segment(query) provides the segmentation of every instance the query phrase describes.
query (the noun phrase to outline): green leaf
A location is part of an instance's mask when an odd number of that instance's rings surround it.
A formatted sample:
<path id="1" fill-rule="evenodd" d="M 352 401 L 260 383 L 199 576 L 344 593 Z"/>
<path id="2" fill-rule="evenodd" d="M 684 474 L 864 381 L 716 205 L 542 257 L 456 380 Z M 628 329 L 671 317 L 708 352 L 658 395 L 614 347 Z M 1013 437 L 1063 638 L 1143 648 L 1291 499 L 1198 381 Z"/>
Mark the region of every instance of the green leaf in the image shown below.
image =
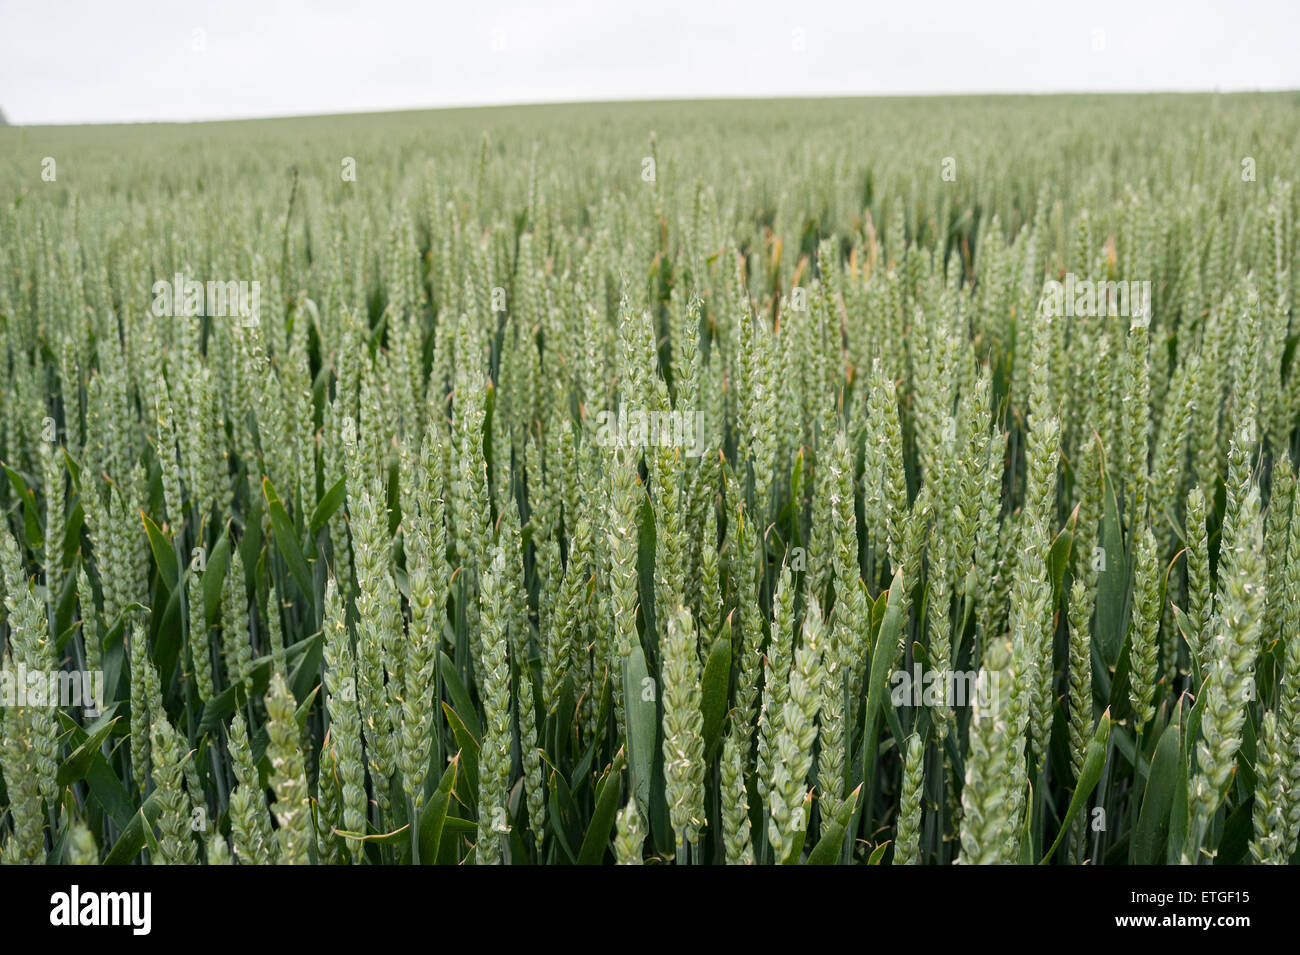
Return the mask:
<path id="1" fill-rule="evenodd" d="M 649 676 L 643 650 L 638 644 L 624 661 L 624 694 L 628 749 L 632 789 L 643 817 L 647 814 L 650 802 L 650 785 L 653 767 L 657 722 L 654 685 Z"/>
<path id="2" fill-rule="evenodd" d="M 135 810 L 132 796 L 118 778 L 102 753 L 97 752 L 92 754 L 84 776 L 92 798 L 114 822 L 121 829 L 126 829 Z"/>
<path id="3" fill-rule="evenodd" d="M 131 816 L 114 846 L 103 862 L 104 866 L 123 865 L 132 861 L 144 846 L 147 840 L 153 843 L 152 826 L 156 823 L 160 810 L 156 793 L 150 795 L 138 811 Z"/>
<path id="4" fill-rule="evenodd" d="M 1077 517 L 1077 508 L 1071 514 L 1066 525 L 1057 536 L 1053 542 L 1048 555 L 1048 568 L 1053 600 L 1052 607 L 1058 607 L 1061 603 L 1063 582 L 1073 544 L 1074 528 Z"/>
<path id="5" fill-rule="evenodd" d="M 444 823 L 444 831 L 468 834 L 475 834 L 477 831 L 477 823 L 474 821 L 450 815 L 448 815 Z"/>
<path id="6" fill-rule="evenodd" d="M 66 520 L 60 566 L 67 567 L 71 565 L 75 555 L 80 547 L 82 531 L 85 523 L 84 509 L 78 494 L 70 500 L 72 508 Z"/>
<path id="7" fill-rule="evenodd" d="M 286 662 L 291 668 L 289 684 L 295 696 L 309 700 L 320 685 L 320 670 L 324 649 L 324 634 L 319 632 L 286 648 Z M 267 681 L 269 686 L 270 674 L 269 666 L 273 664 L 273 658 L 268 657 Z M 300 655 L 296 665 L 290 663 L 295 655 Z"/>
<path id="8" fill-rule="evenodd" d="M 61 653 L 73 635 L 77 633 L 81 628 L 81 621 L 77 621 L 62 631 L 57 638 L 55 642 L 55 648 Z M 70 578 L 71 581 L 75 584 L 75 578 Z"/>
<path id="9" fill-rule="evenodd" d="M 1191 686 L 1197 686 L 1201 685 L 1203 675 L 1200 671 L 1199 655 L 1188 635 L 1190 624 L 1186 614 L 1178 605 L 1171 602 L 1170 606 L 1173 612 L 1174 622 L 1179 636 L 1188 654 L 1192 669 L 1191 674 Z"/>
<path id="10" fill-rule="evenodd" d="M 422 808 L 419 833 L 420 861 L 424 864 L 433 864 L 438 857 L 444 826 L 457 773 L 458 763 L 454 760 L 449 764 L 444 772 L 437 789 L 426 806 Z"/>
<path id="11" fill-rule="evenodd" d="M 1174 803 L 1177 784 L 1186 782 L 1180 762 L 1180 728 L 1177 722 L 1171 722 L 1162 733 L 1153 756 L 1132 845 L 1132 863 L 1142 865 L 1154 865 L 1164 861 L 1162 850 L 1169 828 L 1171 809 Z"/>
<path id="12" fill-rule="evenodd" d="M 1175 781 L 1174 798 L 1170 811 L 1169 835 L 1166 850 L 1166 860 L 1168 864 L 1180 864 L 1188 842 L 1190 824 L 1189 789 L 1189 779 L 1191 763 L 1191 752 L 1199 732 L 1201 717 L 1207 696 L 1206 692 L 1198 692 L 1195 704 L 1187 712 L 1186 723 L 1180 735 L 1179 774 Z"/>
<path id="13" fill-rule="evenodd" d="M 902 625 L 902 610 L 906 600 L 901 570 L 895 573 L 887 594 L 880 597 L 886 601 L 884 616 L 872 651 L 867 704 L 864 708 L 864 729 L 858 776 L 867 783 L 867 792 L 871 791 L 870 778 L 876 759 L 880 723 L 888 700 L 888 678 L 894 664 L 895 654 Z"/>
<path id="14" fill-rule="evenodd" d="M 565 807 L 572 806 L 572 799 L 562 773 L 552 772 L 548 786 L 551 831 L 555 837 L 555 844 L 559 846 L 570 864 L 576 862 L 576 855 L 573 851 L 565 820 Z"/>
<path id="15" fill-rule="evenodd" d="M 442 706 L 460 748 L 460 755 L 463 762 L 465 772 L 458 777 L 464 780 L 466 788 L 462 798 L 465 803 L 471 806 L 477 806 L 479 755 L 480 745 L 477 739 L 471 735 L 466 725 L 454 709 L 444 702 Z"/>
<path id="16" fill-rule="evenodd" d="M 1025 866 L 1033 865 L 1035 854 L 1039 846 L 1034 837 L 1033 828 L 1035 801 L 1035 789 L 1032 781 L 1028 786 L 1028 794 L 1025 805 L 1024 816 L 1019 848 L 1019 855 L 1018 864 Z"/>
<path id="17" fill-rule="evenodd" d="M 151 854 L 151 862 L 158 861 L 160 854 L 160 847 L 153 829 L 153 825 L 156 821 L 156 817 L 152 819 L 146 819 L 143 810 L 135 816 L 141 823 L 141 832 L 144 843 L 149 849 Z"/>
<path id="18" fill-rule="evenodd" d="M 730 627 L 724 627 L 724 633 L 715 640 L 705 665 L 702 680 L 702 702 L 703 728 L 702 732 L 706 760 L 710 760 L 719 743 L 727 708 L 731 666 L 731 637 L 726 631 Z"/>
<path id="19" fill-rule="evenodd" d="M 1130 629 L 1124 636 L 1118 658 L 1114 664 L 1114 669 L 1110 680 L 1107 706 L 1118 720 L 1127 718 L 1131 712 L 1130 689 L 1131 685 L 1132 639 L 1134 630 Z"/>
<path id="20" fill-rule="evenodd" d="M 65 447 L 63 450 L 63 456 L 64 462 L 69 472 L 72 482 L 72 486 L 75 492 L 79 493 L 81 488 L 81 469 L 79 465 Z"/>
<path id="21" fill-rule="evenodd" d="M 1125 550 L 1113 487 L 1108 479 L 1105 484 L 1104 509 L 1100 532 L 1100 543 L 1103 550 L 1105 564 L 1098 576 L 1098 588 L 1096 604 L 1096 630 L 1101 657 L 1108 667 L 1114 667 L 1117 663 L 1127 627 L 1127 608 L 1128 572 Z"/>
<path id="22" fill-rule="evenodd" d="M 464 713 L 464 724 L 475 740 L 482 739 L 483 733 L 474 707 L 471 702 L 470 697 L 458 675 L 454 663 L 446 653 L 440 651 L 440 667 L 439 672 L 451 698 L 457 713 Z"/>
<path id="23" fill-rule="evenodd" d="M 168 591 L 160 581 L 159 586 L 160 593 L 156 595 L 154 611 L 152 619 L 153 658 L 159 674 L 169 679 L 173 673 L 182 648 L 182 627 L 180 615 L 180 597 L 178 588 Z M 166 602 L 160 614 L 158 611 L 158 604 L 165 592 Z"/>
<path id="24" fill-rule="evenodd" d="M 409 842 L 408 830 L 409 824 L 387 833 L 373 832 L 364 834 L 335 829 L 333 834 L 352 840 L 370 842 L 379 845 L 402 845 Z"/>
<path id="25" fill-rule="evenodd" d="M 338 482 L 326 492 L 317 505 L 311 516 L 309 523 L 309 537 L 314 538 L 324 528 L 329 520 L 342 504 L 346 498 L 346 478 L 340 478 Z"/>
<path id="26" fill-rule="evenodd" d="M 102 718 L 98 723 L 93 726 L 86 737 L 59 767 L 57 774 L 57 786 L 62 787 L 69 786 L 83 779 L 91 763 L 98 754 L 100 745 L 112 732 L 114 724 L 121 717 L 114 717 L 106 721 Z"/>
<path id="27" fill-rule="evenodd" d="M 817 844 L 810 853 L 805 865 L 834 865 L 838 863 L 845 834 L 845 827 L 837 821 L 833 821 L 826 827 Z"/>
<path id="28" fill-rule="evenodd" d="M 656 552 L 657 530 L 654 510 L 649 498 L 638 486 L 640 515 L 638 541 L 638 591 L 640 598 L 640 613 L 643 619 L 646 645 L 652 656 L 657 652 L 657 616 L 655 603 L 654 562 Z"/>
<path id="29" fill-rule="evenodd" d="M 140 511 L 140 516 L 147 534 L 152 552 L 162 580 L 169 591 L 175 592 L 179 579 L 179 572 L 174 543 L 168 540 L 162 531 L 144 512 Z"/>
<path id="30" fill-rule="evenodd" d="M 12 487 L 24 505 L 24 529 L 27 545 L 34 552 L 39 551 L 44 545 L 42 530 L 34 493 L 27 485 L 24 479 L 14 470 L 6 465 L 2 466 Z"/>
<path id="31" fill-rule="evenodd" d="M 581 865 L 597 865 L 603 860 L 621 796 L 621 773 L 624 762 L 624 751 L 620 749 L 611 765 L 607 769 L 597 788 L 595 809 L 578 854 L 577 863 Z"/>
<path id="32" fill-rule="evenodd" d="M 806 865 L 837 865 L 841 856 L 847 827 L 855 811 L 862 787 L 859 785 L 841 807 L 822 833 L 817 845 L 813 848 L 806 861 Z"/>
<path id="33" fill-rule="evenodd" d="M 1047 864 L 1067 831 L 1073 819 L 1083 808 L 1098 782 L 1105 764 L 1111 726 L 1110 715 L 1108 710 L 1102 715 L 1093 738 L 1089 742 L 1086 748 L 1084 762 L 1070 802 L 1056 839 L 1039 864 Z"/>
<path id="34" fill-rule="evenodd" d="M 234 712 L 237 704 L 237 685 L 231 685 L 220 693 L 206 701 L 199 723 L 199 731 L 202 735 L 215 733 Z"/>
<path id="35" fill-rule="evenodd" d="M 204 598 L 205 620 L 208 627 L 218 625 L 220 618 L 222 587 L 230 559 L 229 527 L 223 532 L 207 558 L 205 567 L 202 573 L 202 589 Z"/>
<path id="36" fill-rule="evenodd" d="M 301 593 L 310 600 L 314 598 L 313 576 L 302 553 L 295 528 L 269 478 L 263 478 L 263 488 L 272 525 L 272 529 L 278 549 L 299 588 Z"/>
<path id="37" fill-rule="evenodd" d="M 1237 806 L 1224 822 L 1223 831 L 1215 852 L 1214 865 L 1236 865 L 1246 861 L 1249 843 L 1253 830 L 1253 800 L 1247 799 Z"/>

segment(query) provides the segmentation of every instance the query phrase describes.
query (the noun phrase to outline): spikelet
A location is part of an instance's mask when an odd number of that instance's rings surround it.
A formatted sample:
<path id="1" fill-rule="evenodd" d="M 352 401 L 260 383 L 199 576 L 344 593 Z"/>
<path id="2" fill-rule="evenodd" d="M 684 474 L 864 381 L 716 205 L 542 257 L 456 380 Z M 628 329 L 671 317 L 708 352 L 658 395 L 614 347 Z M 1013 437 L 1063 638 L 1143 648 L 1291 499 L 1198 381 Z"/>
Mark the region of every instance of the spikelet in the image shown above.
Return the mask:
<path id="1" fill-rule="evenodd" d="M 961 862 L 968 864 L 990 864 L 1012 862 L 1017 856 L 1019 818 L 1013 810 L 1018 801 L 1016 789 L 1023 774 L 1023 736 L 1019 729 L 1019 713 L 1009 690 L 1017 675 L 1014 670 L 1012 645 L 1004 641 L 996 641 L 985 647 L 984 663 L 978 678 L 979 697 L 972 716 L 964 786 L 962 791 Z"/>
<path id="2" fill-rule="evenodd" d="M 1076 577 L 1072 583 L 1067 610 L 1069 633 L 1069 720 L 1068 727 L 1071 769 L 1076 781 L 1082 770 L 1087 744 L 1091 737 L 1093 726 L 1093 703 L 1090 623 L 1093 607 L 1082 578 Z"/>
<path id="3" fill-rule="evenodd" d="M 269 741 L 267 751 L 271 766 L 270 783 L 277 797 L 273 807 L 278 825 L 276 836 L 279 847 L 278 861 L 282 864 L 301 864 L 307 862 L 311 841 L 311 813 L 303 757 L 300 749 L 294 698 L 278 672 L 272 677 L 267 699 Z"/>
<path id="4" fill-rule="evenodd" d="M 790 670 L 794 654 L 794 624 L 795 586 L 789 566 L 783 566 L 773 602 L 773 617 L 766 661 L 762 700 L 758 724 L 757 767 L 757 782 L 760 798 L 765 804 L 769 798 L 777 742 L 785 716 L 785 707 L 790 691 Z"/>
<path id="5" fill-rule="evenodd" d="M 230 561 L 222 587 L 222 647 L 227 676 L 230 685 L 241 685 L 247 695 L 252 695 L 252 652 L 247 595 L 245 587 L 245 573 L 240 549 L 232 545 L 230 552 Z"/>
<path id="6" fill-rule="evenodd" d="M 919 840 L 921 817 L 921 804 L 925 748 L 921 736 L 913 735 L 907 740 L 904 758 L 903 780 L 897 819 L 894 852 L 894 864 L 920 864 Z"/>
<path id="7" fill-rule="evenodd" d="M 1158 647 L 1157 634 L 1160 624 L 1160 583 L 1154 535 L 1149 527 L 1143 527 L 1137 542 L 1135 561 L 1134 595 L 1130 633 L 1130 697 L 1134 713 L 1134 728 L 1139 731 L 1149 723 L 1154 716 L 1156 692 Z"/>
<path id="8" fill-rule="evenodd" d="M 213 667 L 210 631 L 207 625 L 205 599 L 200 576 L 191 568 L 186 571 L 187 639 L 187 649 L 195 680 L 195 687 L 199 700 L 205 703 L 216 695 Z M 86 607 L 90 607 L 93 621 L 93 596 L 89 592 L 89 585 L 87 581 L 87 603 L 83 605 L 83 621 L 88 619 L 84 616 Z"/>
<path id="9" fill-rule="evenodd" d="M 480 785 L 478 815 L 478 835 L 475 853 L 477 864 L 499 864 L 503 861 L 501 845 L 508 830 L 508 784 L 511 762 L 510 667 L 507 634 L 508 623 L 507 596 L 504 592 L 505 554 L 498 544 L 482 581 L 482 617 L 484 653 L 481 690 L 485 715 L 483 744 L 480 753 Z"/>
<path id="10" fill-rule="evenodd" d="M 74 865 L 95 865 L 99 863 L 99 850 L 94 837 L 84 823 L 79 821 L 73 824 L 67 847 L 67 863 Z"/>
<path id="11" fill-rule="evenodd" d="M 346 613 L 332 577 L 326 586 L 324 627 L 325 703 L 330 719 L 329 741 L 340 781 L 341 799 L 341 817 L 333 820 L 335 826 L 345 832 L 360 833 L 365 830 L 366 813 L 365 771 L 362 750 L 361 720 L 357 700 L 357 683 L 355 659 L 345 620 Z M 359 856 L 363 845 L 357 838 L 349 838 L 346 843 L 355 861 Z"/>
<path id="12" fill-rule="evenodd" d="M 1211 815 L 1223 800 L 1242 739 L 1242 727 L 1247 715 L 1245 705 L 1253 689 L 1253 670 L 1257 654 L 1263 584 L 1262 530 L 1257 489 L 1252 486 L 1241 503 L 1241 533 L 1234 548 L 1220 557 L 1225 567 L 1223 597 L 1215 635 L 1209 647 L 1210 665 L 1202 694 L 1204 698 L 1200 740 L 1195 747 L 1197 771 L 1190 781 L 1188 797 L 1191 822 L 1185 859 L 1197 860 Z"/>
<path id="13" fill-rule="evenodd" d="M 804 618 L 800 645 L 795 651 L 789 678 L 789 691 L 774 748 L 769 791 L 768 836 L 776 863 L 792 862 L 789 856 L 796 831 L 806 829 L 808 822 L 804 805 L 805 785 L 817 736 L 816 721 L 821 701 L 821 672 L 824 626 L 819 604 L 814 599 L 809 602 Z"/>
<path id="14" fill-rule="evenodd" d="M 263 864 L 272 860 L 276 849 L 271 823 L 271 818 L 259 769 L 252 759 L 252 748 L 242 713 L 236 712 L 231 722 L 227 745 L 235 778 L 238 784 L 231 797 L 232 827 L 232 840 L 235 835 L 233 822 L 235 806 L 234 797 L 242 792 L 243 796 L 239 805 L 241 833 L 240 837 L 234 844 L 236 855 L 253 864 Z"/>
<path id="15" fill-rule="evenodd" d="M 1188 597 L 1188 640 L 1202 668 L 1209 664 L 1209 651 L 1213 597 L 1210 570 L 1205 496 L 1199 487 L 1194 487 L 1187 493 L 1186 516 L 1186 566 Z"/>
<path id="16" fill-rule="evenodd" d="M 376 797 L 382 814 L 389 813 L 389 782 L 396 767 L 396 748 L 393 730 L 389 683 L 396 661 L 389 658 L 385 650 L 396 635 L 394 628 L 399 629 L 397 597 L 390 575 L 390 558 L 386 516 L 371 491 L 362 491 L 355 513 L 355 537 L 358 596 L 357 657 L 357 695 L 368 759 Z"/>
<path id="17" fill-rule="evenodd" d="M 722 824 L 726 863 L 730 865 L 746 865 L 755 863 L 751 834 L 744 756 L 741 750 L 741 740 L 737 736 L 735 723 L 723 739 L 721 763 L 721 780 L 723 795 L 723 807 Z"/>
<path id="18" fill-rule="evenodd" d="M 632 799 L 618 813 L 617 832 L 614 842 L 615 857 L 618 865 L 643 865 L 643 857 L 645 834 L 642 827 L 642 821 L 636 805 L 636 800 Z"/>
<path id="19" fill-rule="evenodd" d="M 184 775 L 183 762 L 187 759 L 184 743 L 165 716 L 160 713 L 151 730 L 154 791 L 159 804 L 158 826 L 160 830 L 158 863 L 190 865 L 197 863 L 197 847 L 191 828 L 191 799 L 184 787 Z"/>
<path id="20" fill-rule="evenodd" d="M 1257 780 L 1252 818 L 1254 835 L 1250 845 L 1250 854 L 1257 864 L 1285 864 L 1289 858 L 1287 838 L 1288 834 L 1286 782 L 1282 747 L 1283 741 L 1274 712 L 1265 713 L 1261 724 L 1256 763 Z"/>
<path id="21" fill-rule="evenodd" d="M 31 864 L 43 862 L 46 850 L 44 832 L 45 824 L 33 745 L 35 706 L 7 707 L 0 711 L 0 766 L 4 770 L 13 829 L 0 857 L 5 864 Z"/>
<path id="22" fill-rule="evenodd" d="M 838 431 L 834 441 L 831 460 L 827 462 L 832 484 L 830 521 L 836 530 L 831 561 L 835 586 L 835 603 L 830 622 L 830 650 L 824 655 L 825 691 L 821 712 L 819 736 L 821 743 L 817 772 L 823 817 L 834 817 L 844 797 L 848 758 L 847 727 L 856 724 L 857 688 L 861 682 L 867 658 L 866 633 L 866 605 L 859 574 L 856 513 L 854 507 L 853 457 L 843 431 Z"/>
<path id="23" fill-rule="evenodd" d="M 666 638 L 662 644 L 663 758 L 666 797 L 672 826 L 679 844 L 694 844 L 699 840 L 700 828 L 704 825 L 704 764 L 700 680 L 701 670 L 696 643 L 695 625 L 689 610 L 680 606 L 668 616 Z"/>

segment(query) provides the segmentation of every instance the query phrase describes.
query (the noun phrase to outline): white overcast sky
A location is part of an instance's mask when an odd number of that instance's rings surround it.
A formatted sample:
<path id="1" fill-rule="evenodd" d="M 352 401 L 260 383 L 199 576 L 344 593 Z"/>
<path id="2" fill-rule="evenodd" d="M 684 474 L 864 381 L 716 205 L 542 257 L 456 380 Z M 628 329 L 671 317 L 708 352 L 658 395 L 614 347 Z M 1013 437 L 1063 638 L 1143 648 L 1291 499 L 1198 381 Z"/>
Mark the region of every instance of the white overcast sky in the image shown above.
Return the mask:
<path id="1" fill-rule="evenodd" d="M 1190 0 L 1164 3 L 1108 0 L 1007 0 L 822 0 L 723 2 L 708 0 L 562 0 L 513 3 L 424 0 L 222 0 L 215 2 L 131 0 L 0 0 L 0 106 L 12 124 L 198 120 L 503 103 L 620 99 L 928 93 L 1300 89 L 1300 0 Z"/>

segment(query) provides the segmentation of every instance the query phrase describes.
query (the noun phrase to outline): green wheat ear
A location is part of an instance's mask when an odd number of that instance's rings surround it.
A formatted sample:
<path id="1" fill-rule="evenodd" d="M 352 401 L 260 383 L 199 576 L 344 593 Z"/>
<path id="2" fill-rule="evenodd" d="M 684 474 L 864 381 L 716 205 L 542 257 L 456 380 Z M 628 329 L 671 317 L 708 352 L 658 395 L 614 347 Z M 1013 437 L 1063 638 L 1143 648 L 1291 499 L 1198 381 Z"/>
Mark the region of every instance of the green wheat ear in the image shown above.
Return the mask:
<path id="1" fill-rule="evenodd" d="M 188 865 L 197 862 L 197 848 L 191 828 L 191 795 L 184 787 L 184 770 L 182 764 L 186 757 L 186 750 L 183 742 L 164 715 L 160 715 L 152 728 L 151 736 L 154 791 L 159 803 L 159 863 Z"/>
<path id="2" fill-rule="evenodd" d="M 705 821 L 703 806 L 704 758 L 703 750 L 699 652 L 694 622 L 688 609 L 679 606 L 669 617 L 667 638 L 663 647 L 663 762 L 665 778 L 665 795 L 669 808 L 671 823 L 680 845 L 696 844 Z"/>
<path id="3" fill-rule="evenodd" d="M 303 758 L 300 748 L 294 697 L 277 672 L 272 678 L 266 701 L 267 705 L 269 741 L 267 751 L 271 766 L 270 782 L 276 796 L 273 808 L 278 826 L 276 837 L 279 848 L 279 861 L 284 864 L 300 864 L 308 861 L 310 810 Z"/>
<path id="4" fill-rule="evenodd" d="M 1253 690 L 1263 596 L 1262 522 L 1260 518 L 1258 489 L 1251 485 L 1240 507 L 1241 531 L 1235 548 L 1222 556 L 1225 583 L 1214 637 L 1209 646 L 1210 664 L 1202 693 L 1204 697 L 1200 742 L 1196 746 L 1196 772 L 1189 781 L 1189 841 L 1183 857 L 1198 862 L 1211 816 L 1224 799 L 1242 740 L 1243 727 Z"/>
<path id="5" fill-rule="evenodd" d="M 617 833 L 614 843 L 615 857 L 619 865 L 643 865 L 643 850 L 645 838 L 643 824 L 634 799 L 628 802 L 619 812 L 617 823 Z"/>
<path id="6" fill-rule="evenodd" d="M 775 758 L 769 797 L 768 834 L 774 859 L 778 864 L 793 861 L 790 855 L 798 833 L 806 831 L 808 823 L 805 797 L 807 778 L 817 737 L 816 719 L 821 705 L 821 683 L 824 625 L 819 605 L 815 599 L 810 602 L 804 618 L 800 646 L 796 649 L 789 677 L 789 690 L 774 748 Z"/>
<path id="7" fill-rule="evenodd" d="M 1157 563 L 1155 539 L 1150 527 L 1144 527 L 1138 540 L 1135 557 L 1134 597 L 1130 633 L 1130 693 L 1134 714 L 1134 728 L 1139 731 L 1151 721 L 1155 710 L 1158 646 L 1157 638 L 1161 615 L 1159 604 L 1160 592 L 1160 569 Z"/>
<path id="8" fill-rule="evenodd" d="M 476 864 L 499 864 L 503 862 L 502 847 L 509 830 L 508 787 L 511 764 L 510 662 L 508 654 L 506 597 L 504 593 L 505 555 L 499 544 L 493 551 L 492 561 L 482 579 L 482 641 L 484 649 L 482 685 L 485 726 L 483 745 L 480 751 L 480 786 L 477 829 Z"/>
<path id="9" fill-rule="evenodd" d="M 985 661 L 979 677 L 979 696 L 972 716 L 970 745 L 962 797 L 961 862 L 971 864 L 989 864 L 1013 861 L 1020 821 L 1017 816 L 1007 812 L 1008 808 L 1016 805 L 1018 781 L 1021 771 L 1017 767 L 1023 763 L 1023 737 L 1017 730 L 1013 684 L 1017 675 L 1013 667 L 1013 648 L 1009 641 L 996 641 L 985 647 Z"/>
<path id="10" fill-rule="evenodd" d="M 741 748 L 742 737 L 738 739 L 734 723 L 724 739 L 721 766 L 721 780 L 724 797 L 723 824 L 725 847 L 725 861 L 730 865 L 753 864 L 755 860 L 751 834 L 751 829 L 744 757 Z"/>
<path id="11" fill-rule="evenodd" d="M 919 837 L 921 818 L 921 804 L 924 758 L 924 745 L 921 737 L 914 735 L 907 740 L 904 761 L 903 786 L 897 820 L 894 851 L 894 864 L 915 865 L 922 861 L 919 854 Z"/>
<path id="12" fill-rule="evenodd" d="M 74 865 L 94 865 L 99 863 L 99 850 L 93 835 L 84 823 L 78 822 L 74 826 L 69 840 L 67 861 Z"/>

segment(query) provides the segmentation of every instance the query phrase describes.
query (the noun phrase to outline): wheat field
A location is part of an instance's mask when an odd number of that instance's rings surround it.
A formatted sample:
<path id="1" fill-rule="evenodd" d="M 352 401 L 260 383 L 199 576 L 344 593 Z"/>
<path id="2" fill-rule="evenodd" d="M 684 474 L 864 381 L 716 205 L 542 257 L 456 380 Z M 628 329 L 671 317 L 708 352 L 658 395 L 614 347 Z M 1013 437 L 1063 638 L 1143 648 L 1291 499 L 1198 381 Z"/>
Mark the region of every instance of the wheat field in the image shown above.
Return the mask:
<path id="1" fill-rule="evenodd" d="M 1296 325 L 1299 95 L 1285 93 L 649 103 L 459 110 L 190 125 L 0 129 L 0 586 L 0 857 L 7 863 L 207 864 L 1282 864 L 1295 860 L 1300 829 L 1300 531 L 1295 470 L 1300 404 Z"/>

